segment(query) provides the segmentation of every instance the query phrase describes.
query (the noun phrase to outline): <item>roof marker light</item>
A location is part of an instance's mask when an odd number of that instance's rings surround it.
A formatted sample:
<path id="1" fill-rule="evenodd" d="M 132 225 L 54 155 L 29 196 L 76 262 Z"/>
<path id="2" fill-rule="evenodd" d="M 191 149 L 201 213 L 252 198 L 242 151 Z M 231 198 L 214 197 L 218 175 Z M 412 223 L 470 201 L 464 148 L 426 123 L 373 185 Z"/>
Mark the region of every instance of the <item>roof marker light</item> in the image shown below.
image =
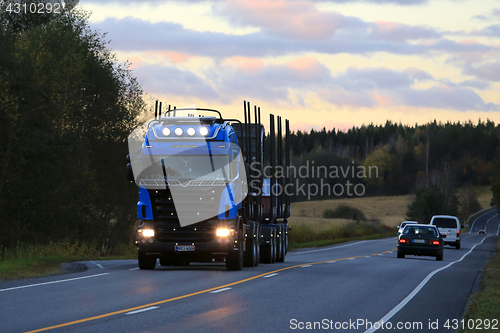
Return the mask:
<path id="1" fill-rule="evenodd" d="M 205 136 L 207 136 L 209 132 L 208 128 L 206 127 L 201 127 L 199 131 L 200 135 Z"/>
<path id="2" fill-rule="evenodd" d="M 171 133 L 171 132 L 170 128 L 166 127 L 165 126 L 162 130 L 162 134 L 165 136 L 169 136 Z"/>
<path id="3" fill-rule="evenodd" d="M 184 132 L 182 128 L 181 127 L 177 127 L 175 130 L 175 134 L 178 136 L 181 136 L 183 133 Z"/>
<path id="4" fill-rule="evenodd" d="M 196 131 L 193 127 L 189 127 L 186 132 L 188 132 L 186 133 L 190 136 L 194 136 L 196 132 Z"/>

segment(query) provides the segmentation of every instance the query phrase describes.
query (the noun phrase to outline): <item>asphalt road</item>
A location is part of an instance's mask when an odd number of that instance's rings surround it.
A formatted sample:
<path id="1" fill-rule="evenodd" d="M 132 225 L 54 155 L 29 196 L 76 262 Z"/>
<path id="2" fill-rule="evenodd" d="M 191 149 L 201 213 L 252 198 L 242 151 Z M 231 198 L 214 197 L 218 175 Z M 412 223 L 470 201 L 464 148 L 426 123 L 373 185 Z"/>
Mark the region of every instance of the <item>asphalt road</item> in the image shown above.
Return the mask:
<path id="1" fill-rule="evenodd" d="M 85 262 L 88 269 L 84 272 L 27 280 L 0 283 L 0 332 L 46 331 L 99 332 L 268 332 L 301 331 L 309 327 L 309 331 L 370 332 L 384 323 L 382 330 L 413 332 L 453 332 L 454 320 L 461 320 L 469 294 L 478 284 L 478 275 L 493 252 L 500 221 L 496 212 L 483 213 L 470 227 L 471 232 L 463 235 L 461 250 L 446 247 L 443 261 L 439 262 L 430 257 L 408 256 L 404 259 L 396 259 L 396 238 L 348 243 L 332 247 L 289 252 L 285 263 L 265 264 L 235 272 L 226 271 L 223 265 L 196 265 L 180 268 L 158 266 L 154 271 L 138 271 L 136 260 Z M 477 230 L 486 229 L 487 235 L 478 235 Z M 444 327 L 448 319 L 449 329 Z"/>

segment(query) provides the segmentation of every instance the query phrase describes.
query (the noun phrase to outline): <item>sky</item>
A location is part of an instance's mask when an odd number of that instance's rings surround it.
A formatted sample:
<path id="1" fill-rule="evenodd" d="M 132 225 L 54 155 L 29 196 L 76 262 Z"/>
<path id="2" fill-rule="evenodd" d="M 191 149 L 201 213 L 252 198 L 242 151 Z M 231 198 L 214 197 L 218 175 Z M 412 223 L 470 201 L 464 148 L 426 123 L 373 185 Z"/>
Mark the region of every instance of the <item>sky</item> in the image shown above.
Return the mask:
<path id="1" fill-rule="evenodd" d="M 243 118 L 243 99 L 261 107 L 264 119 L 271 113 L 290 119 L 292 130 L 328 129 L 344 129 L 365 124 L 384 124 L 388 120 L 409 125 L 422 124 L 435 120 L 443 122 L 490 120 L 500 124 L 500 0 L 296 0 L 134 1 L 80 0 L 80 7 L 91 12 L 89 23 L 92 28 L 106 34 L 105 38 L 120 62 L 128 61 L 144 92 L 166 103 L 180 107 L 189 105 L 220 110 L 226 118 Z"/>

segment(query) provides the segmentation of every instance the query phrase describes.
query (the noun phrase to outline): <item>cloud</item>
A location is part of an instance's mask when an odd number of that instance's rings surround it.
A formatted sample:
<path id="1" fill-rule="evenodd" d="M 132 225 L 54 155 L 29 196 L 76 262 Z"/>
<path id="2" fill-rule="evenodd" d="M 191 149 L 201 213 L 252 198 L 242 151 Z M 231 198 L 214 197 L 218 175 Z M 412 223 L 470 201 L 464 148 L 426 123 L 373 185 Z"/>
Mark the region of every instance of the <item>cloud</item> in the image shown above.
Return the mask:
<path id="1" fill-rule="evenodd" d="M 401 99 L 400 103 L 405 105 L 443 109 L 452 109 L 460 111 L 478 110 L 483 111 L 494 111 L 499 110 L 499 106 L 492 103 L 485 103 L 481 97 L 471 89 L 461 87 L 439 86 L 435 86 L 428 89 L 406 90 L 399 96 Z"/>
<path id="2" fill-rule="evenodd" d="M 331 78 L 329 69 L 314 58 L 310 57 L 304 57 L 292 60 L 284 64 L 274 64 L 264 65 L 257 59 L 251 59 L 245 58 L 244 61 L 249 63 L 260 64 L 256 69 L 250 71 L 232 58 L 226 59 L 221 66 L 212 69 L 207 75 L 207 77 L 212 77 L 217 84 L 219 93 L 229 100 L 238 96 L 247 96 L 250 98 L 257 98 L 267 101 L 284 101 L 291 102 L 290 89 L 306 90 L 326 83 Z"/>
<path id="3" fill-rule="evenodd" d="M 403 42 L 409 40 L 426 39 L 435 38 L 439 38 L 443 35 L 430 27 L 420 26 L 411 26 L 403 24 L 391 22 L 375 22 L 373 25 L 373 30 L 370 37 L 377 39 L 390 41 Z"/>
<path id="4" fill-rule="evenodd" d="M 148 51 L 147 54 L 151 56 L 158 56 L 171 63 L 175 64 L 185 62 L 191 58 L 192 58 L 192 55 L 187 54 L 173 51 Z"/>
<path id="5" fill-rule="evenodd" d="M 440 109 L 451 109 L 461 111 L 475 110 L 488 111 L 498 110 L 499 106 L 492 103 L 486 103 L 471 87 L 484 89 L 488 86 L 477 80 L 464 81 L 457 84 L 439 84 L 426 89 L 415 89 L 415 83 L 427 81 L 432 82 L 437 80 L 427 72 L 414 68 L 409 68 L 402 71 L 393 70 L 388 68 L 350 68 L 343 73 L 331 78 L 328 85 L 319 91 L 318 95 L 326 101 L 339 106 L 364 107 L 387 106 L 405 106 L 426 107 Z"/>
<path id="6" fill-rule="evenodd" d="M 488 17 L 484 15 L 476 15 L 470 18 L 472 19 L 470 20 L 474 19 L 481 20 L 479 21 L 484 21 L 488 20 Z"/>
<path id="7" fill-rule="evenodd" d="M 173 66 L 167 66 L 158 63 L 154 64 L 149 64 L 140 66 L 134 69 L 134 74 L 143 85 L 144 90 L 152 94 L 162 94 L 213 100 L 217 98 L 215 90 L 202 78 L 189 71 L 183 71 L 178 69 Z"/>
<path id="8" fill-rule="evenodd" d="M 457 85 L 461 87 L 467 87 L 474 88 L 480 90 L 484 90 L 491 89 L 491 84 L 488 82 L 472 79 L 470 80 L 466 80 L 458 83 Z"/>
<path id="9" fill-rule="evenodd" d="M 244 0 L 240 1 L 227 1 L 214 5 L 214 11 L 234 24 L 239 25 L 257 27 L 267 34 L 278 36 L 291 40 L 326 41 L 335 36 L 355 36 L 372 40 L 381 40 L 402 42 L 409 40 L 435 38 L 441 37 L 440 33 L 429 27 L 421 26 L 411 26 L 399 23 L 387 22 L 378 22 L 372 23 L 350 16 L 345 16 L 336 12 L 325 12 L 318 10 L 313 1 L 260 0 Z"/>
<path id="10" fill-rule="evenodd" d="M 464 71 L 466 74 L 475 76 L 475 77 L 486 80 L 496 82 L 500 81 L 500 62 L 494 62 L 474 67 L 471 65 L 465 66 Z"/>
<path id="11" fill-rule="evenodd" d="M 221 58 L 238 56 L 247 57 L 264 57 L 311 52 L 331 54 L 347 53 L 367 55 L 376 52 L 385 52 L 396 54 L 422 55 L 437 52 L 445 53 L 470 52 L 485 52 L 498 49 L 496 47 L 482 44 L 462 44 L 451 40 L 441 39 L 424 43 L 401 42 L 402 37 L 392 30 L 383 36 L 378 31 L 374 31 L 369 28 L 358 30 L 344 30 L 332 37 L 328 41 L 306 40 L 292 40 L 262 32 L 255 32 L 243 35 L 236 35 L 213 32 L 202 32 L 185 29 L 179 24 L 164 22 L 153 23 L 128 17 L 123 19 L 109 19 L 93 24 L 92 27 L 109 32 L 107 36 L 112 36 L 111 47 L 116 50 L 131 51 L 173 51 L 184 54 Z M 407 38 L 418 37 L 420 33 L 416 31 Z"/>
<path id="12" fill-rule="evenodd" d="M 496 25 L 491 25 L 478 31 L 473 32 L 470 34 L 477 35 L 493 37 L 500 37 L 500 24 L 494 24 Z"/>
<path id="13" fill-rule="evenodd" d="M 433 79 L 433 76 L 424 71 L 414 68 L 410 68 L 403 71 L 398 71 L 383 67 L 377 68 L 366 68 L 360 69 L 350 67 L 344 73 L 334 78 L 333 82 L 338 85 L 347 90 L 358 91 L 380 89 L 392 89 L 404 87 L 410 87 L 417 80 L 423 81 Z"/>
<path id="14" fill-rule="evenodd" d="M 319 11 L 315 6 L 313 2 L 308 1 L 264 0 L 244 0 L 240 1 L 227 1 L 213 7 L 217 13 L 226 17 L 234 24 L 241 25 L 247 25 L 261 28 L 264 32 L 294 40 L 324 40 L 335 34 L 338 29 L 347 27 L 362 21 L 358 19 L 344 16 L 338 13 L 324 12 Z"/>

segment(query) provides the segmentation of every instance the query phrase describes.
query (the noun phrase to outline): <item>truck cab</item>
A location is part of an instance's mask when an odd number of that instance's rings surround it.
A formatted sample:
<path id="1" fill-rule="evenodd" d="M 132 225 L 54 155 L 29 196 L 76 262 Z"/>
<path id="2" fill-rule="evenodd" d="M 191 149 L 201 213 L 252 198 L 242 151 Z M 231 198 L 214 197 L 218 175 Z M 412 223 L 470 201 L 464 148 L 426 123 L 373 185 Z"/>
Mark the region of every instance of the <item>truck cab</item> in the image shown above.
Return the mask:
<path id="1" fill-rule="evenodd" d="M 264 214 L 262 200 L 262 187 L 265 181 L 257 172 L 249 167 L 251 162 L 262 162 L 263 126 L 259 124 L 242 123 L 237 120 L 225 120 L 218 111 L 210 109 L 181 109 L 169 110 L 161 117 L 161 113 L 146 124 L 144 136 L 135 135 L 135 140 L 141 140 L 141 144 L 129 144 L 130 152 L 127 168 L 128 179 L 139 185 L 139 199 L 137 205 L 139 224 L 135 242 L 138 248 L 138 261 L 140 269 L 154 269 L 158 258 L 162 266 L 185 266 L 193 262 L 224 262 L 228 270 L 240 270 L 243 265 L 256 266 L 260 260 L 261 246 L 264 250 L 264 260 L 267 252 L 276 257 L 277 252 L 286 252 L 283 245 L 278 250 L 276 238 L 289 232 L 282 224 L 275 228 L 276 217 L 272 213 Z M 206 116 L 201 113 L 216 113 L 218 116 Z M 272 251 L 267 251 L 267 246 L 272 247 Z"/>

